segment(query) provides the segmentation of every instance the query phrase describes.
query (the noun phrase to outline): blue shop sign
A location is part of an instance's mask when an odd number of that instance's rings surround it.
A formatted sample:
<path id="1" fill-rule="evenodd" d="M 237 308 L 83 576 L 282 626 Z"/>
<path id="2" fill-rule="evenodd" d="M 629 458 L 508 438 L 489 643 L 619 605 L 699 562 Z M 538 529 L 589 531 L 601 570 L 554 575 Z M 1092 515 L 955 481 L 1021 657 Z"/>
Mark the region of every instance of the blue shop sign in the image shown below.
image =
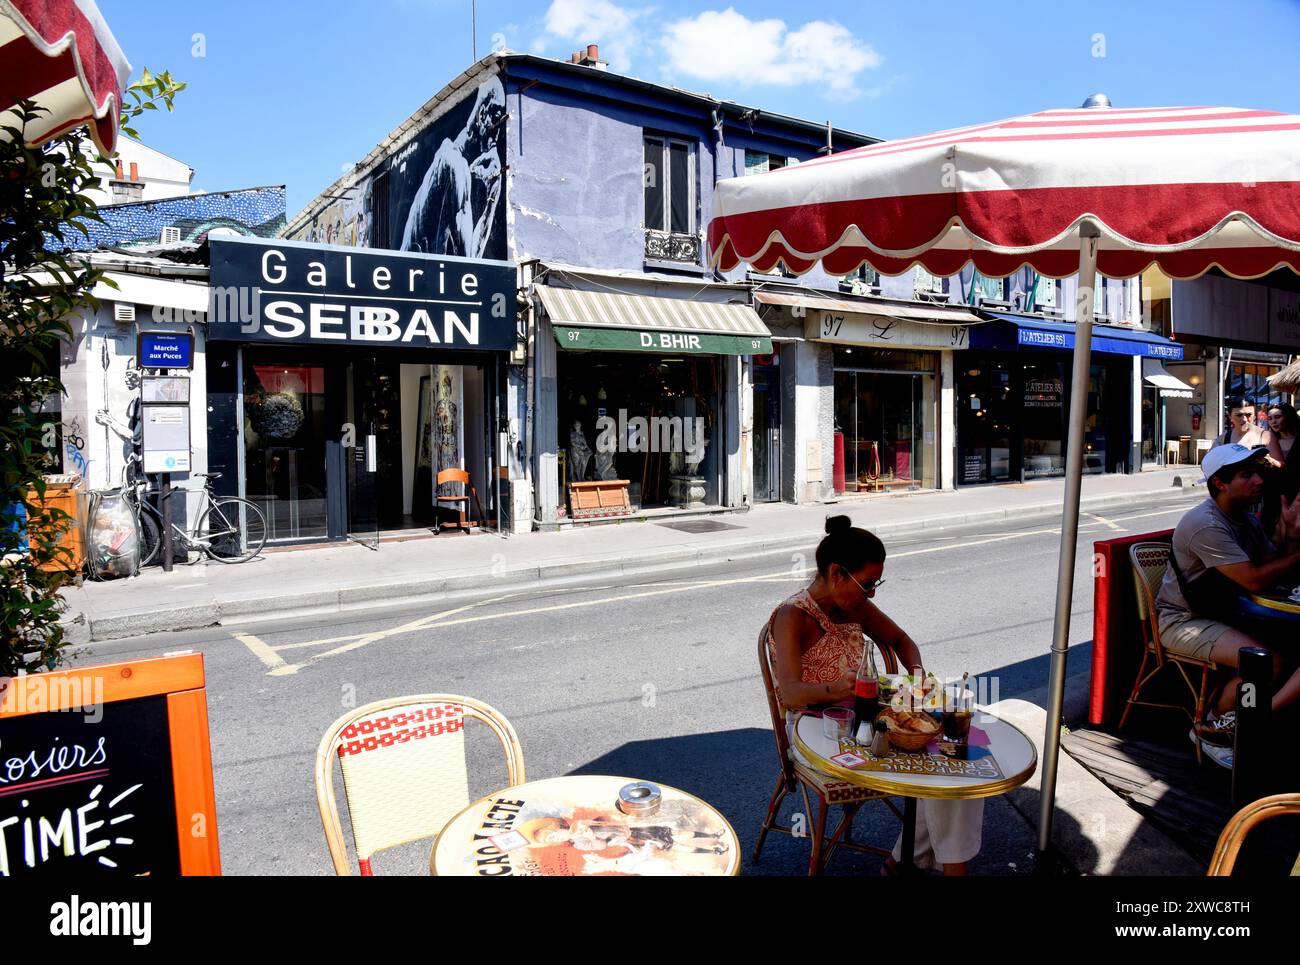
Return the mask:
<path id="1" fill-rule="evenodd" d="M 970 347 L 1013 351 L 1017 347 L 1072 350 L 1075 344 L 1075 327 L 1073 323 L 994 312 L 981 311 L 989 322 L 971 327 Z M 1181 361 L 1184 357 L 1185 346 L 1151 332 L 1105 325 L 1094 325 L 1092 331 L 1092 352 L 1154 358 L 1166 361 Z"/>
<path id="2" fill-rule="evenodd" d="M 191 370 L 193 366 L 193 334 L 187 333 L 139 332 L 137 344 L 137 368 L 182 369 Z"/>

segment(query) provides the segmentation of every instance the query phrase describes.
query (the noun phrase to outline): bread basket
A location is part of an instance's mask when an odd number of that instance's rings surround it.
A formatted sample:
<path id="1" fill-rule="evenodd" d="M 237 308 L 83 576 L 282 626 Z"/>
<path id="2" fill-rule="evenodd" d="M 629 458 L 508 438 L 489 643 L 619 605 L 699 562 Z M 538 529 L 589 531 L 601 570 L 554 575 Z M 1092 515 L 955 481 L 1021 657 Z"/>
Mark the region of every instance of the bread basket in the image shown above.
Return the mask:
<path id="1" fill-rule="evenodd" d="M 939 737 L 941 732 L 941 725 L 928 714 L 914 715 L 930 722 L 933 726 L 924 731 L 916 731 L 903 729 L 892 711 L 887 710 L 880 715 L 877 722 L 884 724 L 888 731 L 891 746 L 904 751 L 914 752 L 923 750 L 929 743 Z"/>

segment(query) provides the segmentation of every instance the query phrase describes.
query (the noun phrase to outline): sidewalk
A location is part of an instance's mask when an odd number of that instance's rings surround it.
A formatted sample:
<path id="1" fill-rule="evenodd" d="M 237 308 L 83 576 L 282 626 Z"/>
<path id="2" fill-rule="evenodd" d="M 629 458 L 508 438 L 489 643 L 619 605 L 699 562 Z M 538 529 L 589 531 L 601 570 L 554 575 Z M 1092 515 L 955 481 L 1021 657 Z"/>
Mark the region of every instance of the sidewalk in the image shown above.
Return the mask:
<path id="1" fill-rule="evenodd" d="M 274 618 L 441 600 L 455 593 L 496 589 L 509 593 L 548 581 L 585 576 L 618 577 L 669 568 L 709 564 L 784 550 L 812 552 L 828 514 L 843 513 L 883 537 L 926 529 L 1005 521 L 1043 521 L 1059 517 L 1065 481 L 1057 479 L 1022 484 L 980 487 L 948 492 L 846 498 L 834 504 L 765 504 L 746 512 L 687 518 L 681 523 L 711 523 L 706 532 L 681 531 L 657 521 L 635 521 L 505 537 L 489 534 L 455 534 L 380 544 L 377 552 L 351 542 L 273 552 L 241 565 L 201 562 L 166 573 L 155 567 L 132 579 L 87 584 L 65 591 L 70 640 L 78 643 Z M 1146 498 L 1190 503 L 1205 491 L 1192 485 L 1201 475 L 1194 467 L 1132 475 L 1087 476 L 1083 484 L 1082 510 L 1100 514 Z"/>

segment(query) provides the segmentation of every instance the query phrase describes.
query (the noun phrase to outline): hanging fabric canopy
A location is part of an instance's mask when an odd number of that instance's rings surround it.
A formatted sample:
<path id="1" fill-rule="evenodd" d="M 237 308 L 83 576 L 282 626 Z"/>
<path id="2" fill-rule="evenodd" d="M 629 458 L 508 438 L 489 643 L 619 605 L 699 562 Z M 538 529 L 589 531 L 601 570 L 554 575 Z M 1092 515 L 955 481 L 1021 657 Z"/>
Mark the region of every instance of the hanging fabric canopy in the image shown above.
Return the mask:
<path id="1" fill-rule="evenodd" d="M 21 100 L 29 98 L 48 111 L 26 127 L 23 139 L 36 146 L 73 128 L 89 123 L 92 137 L 102 153 L 110 154 L 115 150 L 123 90 L 132 68 L 92 0 L 0 0 L 0 127 L 17 126 L 16 116 L 7 112 Z M 9 133 L 0 129 L 0 138 L 9 139 Z"/>
<path id="2" fill-rule="evenodd" d="M 1270 377 L 1268 381 L 1272 387 L 1283 392 L 1294 393 L 1300 390 L 1300 359 L 1291 363 Z"/>
<path id="3" fill-rule="evenodd" d="M 1104 96 L 1094 95 L 1078 110 L 1059 110 L 863 147 L 759 175 L 718 182 L 708 237 L 712 264 L 726 271 L 745 263 L 766 272 L 781 263 L 801 274 L 819 264 L 829 275 L 848 275 L 866 262 L 885 274 L 899 274 L 917 263 L 936 275 L 952 275 L 971 262 L 985 276 L 1005 276 L 1025 265 L 1046 276 L 1078 276 L 1066 474 L 1045 732 L 1038 846 L 1041 857 L 1050 847 L 1076 556 L 1096 276 L 1130 277 L 1155 264 L 1169 276 L 1190 279 L 1215 266 L 1236 277 L 1257 277 L 1284 265 L 1300 271 L 1300 116 L 1237 108 L 1179 107 L 1112 109 Z"/>
<path id="4" fill-rule="evenodd" d="M 953 275 L 971 260 L 985 277 L 1006 276 L 1024 265 L 1056 279 L 1077 273 L 1080 226 L 1087 221 L 1101 230 L 1097 270 L 1111 278 L 1135 276 L 1153 263 L 1172 278 L 1196 277 L 1215 264 L 1236 277 L 1258 277 L 1285 263 L 1300 271 L 1300 197 L 1297 193 L 1300 116 L 1234 108 L 1163 108 L 1050 110 L 1018 118 L 871 145 L 754 176 L 722 181 L 716 186 L 709 240 L 714 264 L 727 271 L 743 261 L 764 272 L 781 262 L 800 275 L 820 261 L 830 275 L 848 275 L 865 262 L 886 274 L 897 274 L 918 263 L 935 275 Z"/>

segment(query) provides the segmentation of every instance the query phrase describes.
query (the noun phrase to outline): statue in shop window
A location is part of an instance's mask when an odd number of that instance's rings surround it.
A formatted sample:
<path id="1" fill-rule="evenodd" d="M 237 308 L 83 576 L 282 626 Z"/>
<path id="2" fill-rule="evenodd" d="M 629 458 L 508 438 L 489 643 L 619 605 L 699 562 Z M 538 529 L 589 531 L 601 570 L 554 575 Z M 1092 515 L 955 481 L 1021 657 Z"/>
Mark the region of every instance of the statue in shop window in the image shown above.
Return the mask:
<path id="1" fill-rule="evenodd" d="M 596 452 L 594 459 L 594 471 L 596 480 L 608 480 L 616 478 L 616 471 L 614 467 L 615 453 L 601 450 Z"/>
<path id="2" fill-rule="evenodd" d="M 569 482 L 581 482 L 586 480 L 587 468 L 592 456 L 592 452 L 583 433 L 581 421 L 575 420 L 572 426 L 569 439 L 568 460 Z"/>

